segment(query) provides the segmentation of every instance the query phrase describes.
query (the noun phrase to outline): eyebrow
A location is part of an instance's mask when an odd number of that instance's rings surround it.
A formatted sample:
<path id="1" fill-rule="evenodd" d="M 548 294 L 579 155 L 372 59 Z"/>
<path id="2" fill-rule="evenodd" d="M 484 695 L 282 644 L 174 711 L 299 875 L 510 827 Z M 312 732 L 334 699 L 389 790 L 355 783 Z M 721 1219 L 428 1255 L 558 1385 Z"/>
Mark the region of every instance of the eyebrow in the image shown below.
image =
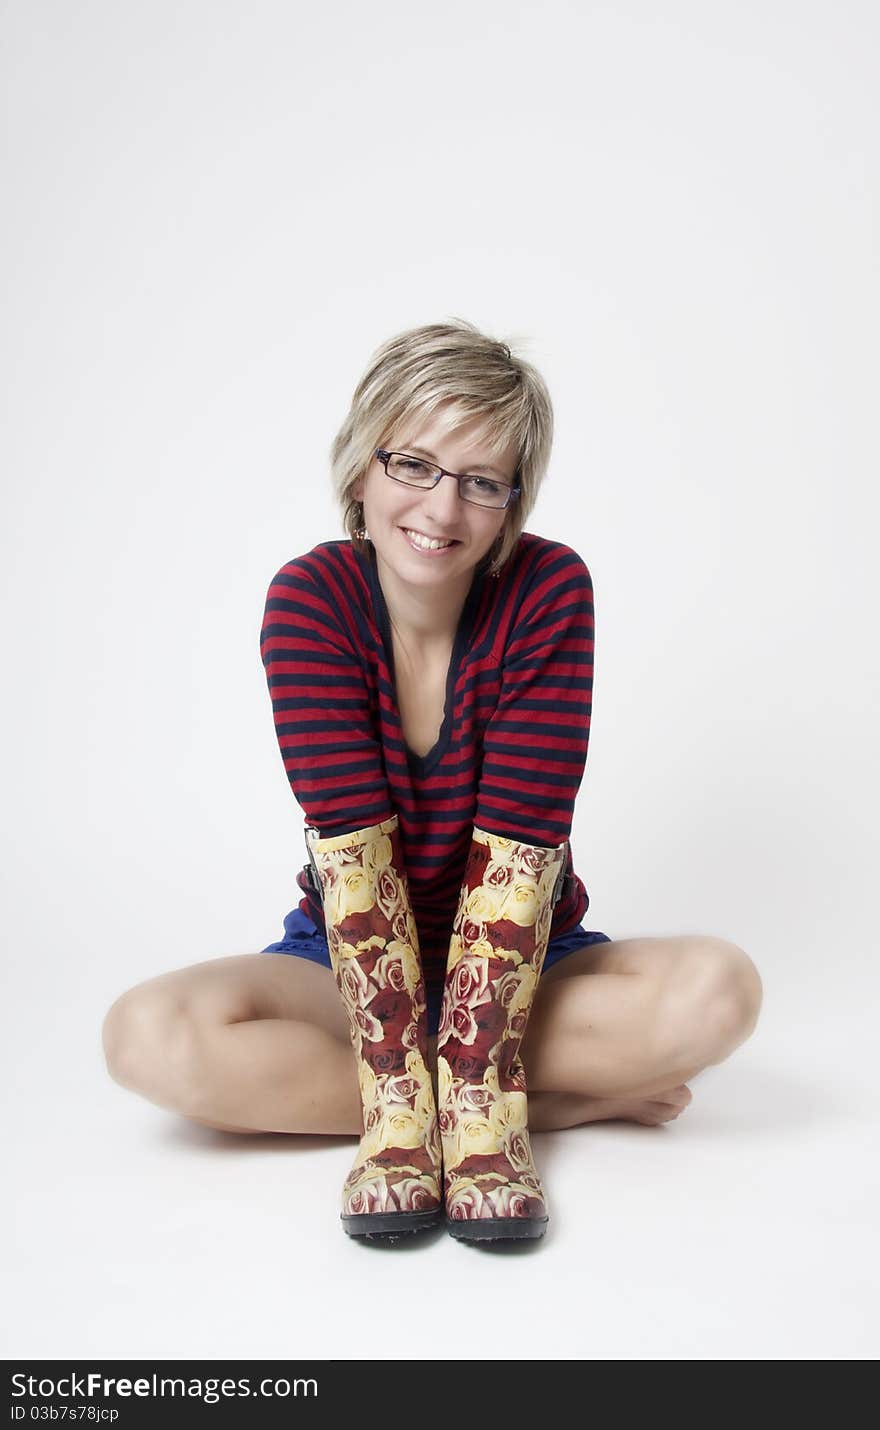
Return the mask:
<path id="1" fill-rule="evenodd" d="M 468 472 L 473 471 L 485 471 L 493 474 L 503 481 L 507 482 L 508 478 L 496 468 L 490 465 L 478 463 L 472 463 L 468 465 Z M 410 444 L 405 444 L 406 450 L 426 457 L 437 465 L 441 465 L 438 460 L 435 454 L 426 449 Z"/>

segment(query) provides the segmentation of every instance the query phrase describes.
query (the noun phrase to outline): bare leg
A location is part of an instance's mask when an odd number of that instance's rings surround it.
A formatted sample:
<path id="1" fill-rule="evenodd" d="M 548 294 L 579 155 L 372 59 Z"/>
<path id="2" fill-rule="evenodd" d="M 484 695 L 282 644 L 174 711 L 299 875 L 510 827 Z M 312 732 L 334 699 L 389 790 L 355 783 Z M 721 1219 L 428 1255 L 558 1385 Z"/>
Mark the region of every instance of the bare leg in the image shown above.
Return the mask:
<path id="1" fill-rule="evenodd" d="M 341 1001 L 329 970 L 294 957 L 258 954 L 215 960 L 161 976 L 123 995 L 108 1013 L 103 1033 L 110 1075 L 153 1102 L 209 1126 L 231 1131 L 362 1135 L 361 1110 L 354 1060 Z M 708 1065 L 722 1061 L 749 1033 L 757 1018 L 760 984 L 750 959 L 733 945 L 694 936 L 676 940 L 640 939 L 589 947 L 571 955 L 543 975 L 521 1051 L 529 1088 L 530 1125 L 536 1132 L 618 1117 L 656 1123 L 676 1116 L 691 1099 L 685 1082 Z M 436 1039 L 428 1042 L 433 1063 Z"/>
<path id="2" fill-rule="evenodd" d="M 304 1022 L 264 1019 L 201 1030 L 201 1097 L 189 1104 L 197 1121 L 206 1119 L 244 1131 L 362 1135 L 362 1110 L 351 1043 L 340 1041 L 321 1028 Z"/>
<path id="3" fill-rule="evenodd" d="M 676 1118 L 692 1099 L 692 1094 L 685 1085 L 646 1099 L 629 1098 L 609 1099 L 584 1097 L 576 1094 L 529 1093 L 529 1125 L 533 1131 L 557 1130 L 604 1120 L 636 1121 L 645 1125 L 658 1125 Z M 190 1118 L 202 1125 L 223 1132 L 257 1135 L 267 1129 L 236 1126 L 214 1122 L 201 1118 Z M 341 1130 L 360 1136 L 362 1128 L 358 1111 L 357 1128 L 353 1124 Z M 318 1131 L 327 1132 L 322 1126 Z"/>
<path id="4" fill-rule="evenodd" d="M 240 1134 L 277 1133 L 361 1135 L 363 1128 L 355 1065 L 350 1045 L 318 1026 L 299 1020 L 271 1018 L 198 1026 L 181 1024 L 175 1032 L 156 1024 L 154 1059 L 110 1052 L 120 1030 L 121 1018 L 108 1021 L 105 1038 L 111 1072 L 117 1081 L 167 1110 L 175 1111 L 207 1127 Z M 658 1095 L 656 1099 L 594 1098 L 580 1094 L 530 1091 L 530 1124 L 536 1132 L 616 1117 L 655 1123 L 679 1114 L 689 1097 Z M 434 1039 L 430 1040 L 431 1062 L 435 1064 Z"/>
<path id="5" fill-rule="evenodd" d="M 724 1061 L 755 1030 L 762 999 L 762 984 L 754 963 L 742 949 L 722 939 L 689 935 L 674 939 L 642 938 L 584 947 L 547 971 L 539 988 L 523 1047 L 523 1059 L 530 1091 L 530 1124 L 537 1130 L 567 1127 L 588 1121 L 622 1119 L 657 1125 L 678 1116 L 693 1098 L 686 1084 L 707 1067 Z"/>
<path id="6" fill-rule="evenodd" d="M 244 1132 L 361 1133 L 359 1095 L 345 1012 L 328 969 L 293 956 L 256 954 L 217 959 L 158 976 L 120 995 L 107 1014 L 103 1029 L 104 1054 L 112 1078 L 158 1105 L 204 1123 Z"/>

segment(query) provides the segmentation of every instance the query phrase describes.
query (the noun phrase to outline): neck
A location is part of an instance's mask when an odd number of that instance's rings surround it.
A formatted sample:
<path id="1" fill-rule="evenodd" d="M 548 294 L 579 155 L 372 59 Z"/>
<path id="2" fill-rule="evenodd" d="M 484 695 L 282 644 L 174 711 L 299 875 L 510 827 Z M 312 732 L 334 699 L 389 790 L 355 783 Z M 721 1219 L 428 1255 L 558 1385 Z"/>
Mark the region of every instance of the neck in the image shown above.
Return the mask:
<path id="1" fill-rule="evenodd" d="M 464 572 L 461 576 L 440 589 L 426 590 L 401 580 L 376 552 L 375 557 L 378 576 L 392 628 L 403 642 L 416 646 L 424 654 L 444 647 L 454 640 L 463 610 L 472 587 L 475 574 L 474 569 Z"/>

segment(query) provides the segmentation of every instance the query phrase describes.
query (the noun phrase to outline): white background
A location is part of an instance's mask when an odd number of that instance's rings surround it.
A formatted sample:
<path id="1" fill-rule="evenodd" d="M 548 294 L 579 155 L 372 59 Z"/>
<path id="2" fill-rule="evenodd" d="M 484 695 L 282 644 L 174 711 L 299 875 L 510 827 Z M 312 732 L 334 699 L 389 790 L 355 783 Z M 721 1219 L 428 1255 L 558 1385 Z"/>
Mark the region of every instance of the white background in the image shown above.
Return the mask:
<path id="1" fill-rule="evenodd" d="M 460 1356 L 480 1325 L 478 1355 L 494 1358 L 858 1358 L 877 1354 L 870 1208 L 876 1208 L 877 526 L 877 8 L 870 4 L 768 0 L 587 3 L 303 4 L 12 0 L 0 12 L 7 134 L 2 176 L 4 457 L 4 1114 L 12 1269 L 3 1352 L 9 1356 Z M 592 895 L 587 924 L 614 936 L 714 933 L 746 948 L 765 980 L 759 1030 L 729 1062 L 698 1077 L 685 1115 L 664 1129 L 602 1123 L 535 1138 L 552 1214 L 549 1236 L 526 1258 L 485 1256 L 442 1236 L 404 1256 L 353 1246 L 336 1220 L 352 1138 L 236 1137 L 202 1129 L 119 1088 L 103 1067 L 100 1023 L 121 990 L 171 968 L 259 948 L 279 936 L 304 856 L 301 819 L 278 753 L 257 641 L 268 580 L 284 561 L 343 533 L 328 481 L 328 449 L 371 352 L 394 332 L 464 316 L 538 365 L 552 389 L 558 427 L 551 470 L 527 529 L 574 546 L 594 576 L 597 641 L 591 746 L 572 838 L 577 867 Z"/>

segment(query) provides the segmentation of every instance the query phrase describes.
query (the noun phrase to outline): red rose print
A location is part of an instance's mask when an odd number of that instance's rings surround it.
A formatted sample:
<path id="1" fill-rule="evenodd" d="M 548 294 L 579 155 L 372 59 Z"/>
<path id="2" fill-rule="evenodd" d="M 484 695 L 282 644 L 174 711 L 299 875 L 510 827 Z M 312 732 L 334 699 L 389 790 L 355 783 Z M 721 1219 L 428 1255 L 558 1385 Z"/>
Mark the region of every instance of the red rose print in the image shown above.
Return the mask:
<path id="1" fill-rule="evenodd" d="M 405 1051 L 402 1046 L 394 1043 L 377 1045 L 372 1052 L 370 1058 L 370 1065 L 375 1073 L 389 1075 L 400 1073 L 405 1067 Z"/>
<path id="2" fill-rule="evenodd" d="M 478 1078 L 485 1066 L 485 1058 L 470 1053 L 456 1050 L 455 1044 L 443 1050 L 451 1069 L 453 1078 L 469 1082 Z"/>
<path id="3" fill-rule="evenodd" d="M 517 1040 L 517 1046 L 525 1033 L 529 1010 L 525 1008 L 521 1008 L 510 1015 L 508 1025 L 508 1038 Z"/>
<path id="4" fill-rule="evenodd" d="M 535 847 L 531 848 L 522 847 L 521 862 L 520 866 L 522 874 L 528 878 L 530 874 L 535 881 L 539 879 L 547 863 L 544 857 L 545 851 Z"/>
<path id="5" fill-rule="evenodd" d="M 486 929 L 486 937 L 507 949 L 514 950 L 520 953 L 522 961 L 531 962 L 534 952 L 534 933 L 533 929 L 521 926 L 510 920 L 500 920 Z"/>
<path id="6" fill-rule="evenodd" d="M 488 1002 L 474 1010 L 473 1016 L 477 1031 L 474 1045 L 488 1057 L 489 1050 L 494 1046 L 505 1029 L 506 1025 L 506 1014 L 504 1008 L 497 1003 Z"/>
<path id="7" fill-rule="evenodd" d="M 470 888 L 479 887 L 483 882 L 485 874 L 490 858 L 488 846 L 474 843 L 471 847 L 466 866 L 466 880 Z"/>
<path id="8" fill-rule="evenodd" d="M 485 929 L 483 924 L 463 915 L 460 921 L 461 939 L 463 944 L 468 947 L 480 941 L 483 937 Z"/>
<path id="9" fill-rule="evenodd" d="M 488 1000 L 490 993 L 488 987 L 488 973 L 485 960 L 463 958 L 454 970 L 452 977 L 452 999 L 457 1005 L 465 1004 L 471 1009 Z"/>
<path id="10" fill-rule="evenodd" d="M 487 887 L 494 889 L 503 889 L 511 884 L 513 880 L 513 870 L 509 866 L 498 864 L 487 870 L 485 881 Z"/>

